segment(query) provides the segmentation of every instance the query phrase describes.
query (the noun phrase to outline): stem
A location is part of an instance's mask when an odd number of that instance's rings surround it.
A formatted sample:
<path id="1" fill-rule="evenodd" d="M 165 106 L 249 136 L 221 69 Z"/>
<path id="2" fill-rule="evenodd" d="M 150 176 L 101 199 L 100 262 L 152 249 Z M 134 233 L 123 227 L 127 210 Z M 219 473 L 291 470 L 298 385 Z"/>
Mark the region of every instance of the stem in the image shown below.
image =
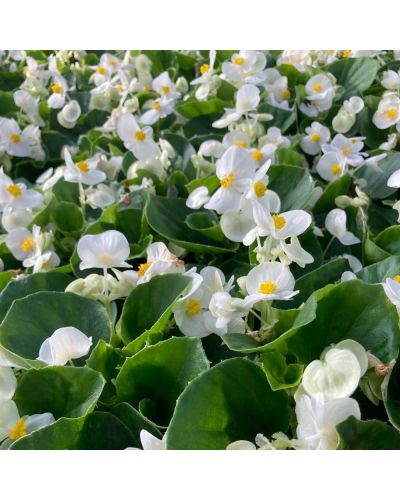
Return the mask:
<path id="1" fill-rule="evenodd" d="M 331 240 L 330 240 L 325 248 L 325 249 L 322 256 L 324 260 L 326 254 L 329 249 L 335 238 L 335 236 L 332 236 Z"/>
<path id="2" fill-rule="evenodd" d="M 81 182 L 79 182 L 79 199 L 81 207 L 81 208 L 83 215 L 84 220 L 85 218 L 85 194 L 84 189 Z"/>

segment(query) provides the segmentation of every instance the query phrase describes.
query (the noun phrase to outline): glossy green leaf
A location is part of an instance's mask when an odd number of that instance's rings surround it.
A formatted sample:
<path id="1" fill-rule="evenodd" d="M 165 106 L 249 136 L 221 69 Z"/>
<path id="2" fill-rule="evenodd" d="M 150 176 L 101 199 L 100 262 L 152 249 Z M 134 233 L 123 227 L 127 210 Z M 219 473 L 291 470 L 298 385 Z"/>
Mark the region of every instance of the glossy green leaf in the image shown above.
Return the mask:
<path id="1" fill-rule="evenodd" d="M 341 85 L 344 89 L 344 93 L 341 98 L 341 100 L 347 99 L 351 96 L 368 89 L 375 79 L 379 68 L 379 62 L 373 59 L 365 57 L 359 57 L 355 58 L 347 58 L 336 61 L 328 67 L 328 71 L 335 76 L 338 85 Z"/>
<path id="2" fill-rule="evenodd" d="M 156 422 L 161 425 L 167 425 L 174 411 L 176 400 L 189 383 L 193 379 L 208 368 L 209 364 L 203 351 L 200 339 L 184 337 L 182 338 L 173 338 L 145 348 L 125 361 L 116 380 L 117 394 L 119 402 L 128 402 L 138 409 L 140 401 L 150 400 L 154 406 Z"/>
<path id="3" fill-rule="evenodd" d="M 337 431 L 340 438 L 339 449 L 348 450 L 400 450 L 400 433 L 394 428 L 381 421 L 375 420 L 360 421 L 353 417 L 349 417 L 348 419 L 337 426 Z"/>
<path id="4" fill-rule="evenodd" d="M 281 211 L 304 208 L 309 202 L 311 198 L 313 187 L 313 181 L 307 170 L 301 167 L 281 165 L 274 165 L 268 170 L 269 182 L 268 187 L 272 190 L 277 192 L 280 197 L 282 204 Z"/>
<path id="5" fill-rule="evenodd" d="M 189 385 L 178 400 L 175 412 L 167 432 L 167 449 L 190 449 L 194 450 L 211 449 L 225 449 L 227 445 L 236 440 L 249 440 L 253 442 L 257 433 L 261 433 L 268 436 L 279 430 L 285 433 L 289 423 L 290 413 L 288 396 L 283 392 L 273 392 L 263 371 L 257 364 L 245 359 L 235 358 L 221 363 L 202 374 Z"/>
<path id="6" fill-rule="evenodd" d="M 384 282 L 388 278 L 392 278 L 400 273 L 400 255 L 394 255 L 396 256 L 391 256 L 381 261 L 371 265 L 365 267 L 357 273 L 357 277 L 362 280 L 368 283 L 380 283 Z"/>
<path id="7" fill-rule="evenodd" d="M 71 293 L 49 292 L 36 292 L 24 298 L 15 300 L 0 326 L 0 344 L 12 352 L 28 360 L 36 360 L 41 344 L 59 328 L 69 326 L 74 326 L 93 339 L 93 347 L 101 339 L 109 341 L 111 334 L 110 322 L 104 307 L 100 303 Z M 84 362 L 84 358 L 81 358 L 74 363 L 79 364 Z"/>

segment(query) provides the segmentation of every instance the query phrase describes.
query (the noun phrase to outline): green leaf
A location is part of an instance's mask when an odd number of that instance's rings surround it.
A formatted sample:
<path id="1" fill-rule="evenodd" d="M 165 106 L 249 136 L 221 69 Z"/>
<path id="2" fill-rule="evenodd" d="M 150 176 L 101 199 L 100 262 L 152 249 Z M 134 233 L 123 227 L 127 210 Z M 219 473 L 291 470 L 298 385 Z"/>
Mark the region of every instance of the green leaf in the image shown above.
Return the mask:
<path id="1" fill-rule="evenodd" d="M 399 224 L 394 226 L 388 227 L 381 232 L 381 233 L 376 236 L 375 242 L 379 247 L 390 254 L 396 255 L 400 255 L 400 228 Z"/>
<path id="2" fill-rule="evenodd" d="M 189 209 L 186 205 L 186 200 L 182 198 L 169 198 L 158 196 L 151 196 L 146 208 L 146 214 L 147 220 L 152 229 L 160 235 L 183 248 L 196 253 L 200 252 L 205 253 L 220 253 L 233 252 L 237 247 L 237 245 L 227 241 L 220 243 L 190 228 L 185 222 L 186 219 L 190 214 L 197 213 L 193 210 Z"/>
<path id="3" fill-rule="evenodd" d="M 217 241 L 223 241 L 225 237 L 220 226 L 218 219 L 214 212 L 209 211 L 193 213 L 188 215 L 185 222 L 190 229 L 194 230 L 199 232 L 205 236 Z"/>
<path id="4" fill-rule="evenodd" d="M 116 380 L 117 394 L 118 400 L 131 403 L 134 407 L 138 408 L 141 401 L 149 400 L 154 404 L 156 422 L 161 425 L 167 425 L 174 411 L 176 400 L 188 383 L 202 372 L 208 368 L 209 364 L 203 351 L 200 339 L 187 337 L 179 338 L 180 337 L 167 340 L 145 348 L 132 357 L 126 360 Z"/>
<path id="5" fill-rule="evenodd" d="M 57 419 L 61 417 L 79 417 L 85 415 L 93 409 L 102 391 L 105 381 L 101 374 L 87 367 L 55 366 L 50 366 L 40 369 L 32 369 L 24 372 L 19 380 L 17 389 L 14 396 L 14 400 L 21 415 L 30 415 L 49 412 Z"/>
<path id="6" fill-rule="evenodd" d="M 346 450 L 396 450 L 400 449 L 400 433 L 394 428 L 381 421 L 375 420 L 360 421 L 354 417 L 349 417 L 347 420 L 339 424 L 336 428 L 340 438 L 339 449 Z"/>
<path id="7" fill-rule="evenodd" d="M 400 365 L 398 359 L 390 374 L 388 382 L 382 385 L 381 385 L 384 404 L 386 410 L 390 421 L 393 426 L 400 430 Z M 383 376 L 381 379 L 383 383 Z"/>
<path id="8" fill-rule="evenodd" d="M 341 177 L 328 184 L 321 196 L 318 200 L 313 210 L 315 214 L 324 214 L 335 208 L 337 208 L 335 202 L 336 197 L 348 194 L 352 181 L 350 175 L 345 175 Z"/>
<path id="9" fill-rule="evenodd" d="M 260 360 L 261 361 L 268 380 L 271 386 L 272 390 L 279 390 L 298 386 L 300 384 L 304 369 L 304 365 L 298 364 L 287 364 L 285 356 L 279 352 L 275 351 L 262 353 Z"/>
<path id="10" fill-rule="evenodd" d="M 379 62 L 371 58 L 361 57 L 359 58 L 345 58 L 335 62 L 328 66 L 328 71 L 336 77 L 337 84 L 340 85 L 344 88 L 344 92 L 340 99 L 342 101 L 369 88 L 375 79 L 379 68 Z"/>
<path id="11" fill-rule="evenodd" d="M 193 118 L 205 115 L 217 113 L 220 114 L 224 113 L 225 108 L 233 107 L 233 102 L 229 101 L 224 101 L 216 97 L 203 101 L 199 101 L 196 99 L 190 99 L 177 104 L 176 111 L 182 115 L 187 118 Z"/>
<path id="12" fill-rule="evenodd" d="M 14 280 L 11 280 L 5 288 L 0 292 L 0 324 L 6 314 L 15 300 L 22 298 L 39 291 L 64 291 L 68 284 L 74 279 L 69 276 L 61 273 L 49 271 L 51 272 L 35 273 L 31 275 L 26 275 Z"/>
<path id="13" fill-rule="evenodd" d="M 53 209 L 52 215 L 54 222 L 58 230 L 65 233 L 70 233 L 75 231 L 79 231 L 82 229 L 84 222 L 83 215 L 81 210 L 75 203 L 71 202 L 61 202 Z"/>
<path id="14" fill-rule="evenodd" d="M 380 283 L 384 282 L 388 278 L 392 278 L 400 273 L 400 254 L 395 256 L 391 256 L 381 261 L 366 267 L 365 267 L 357 273 L 357 277 L 362 280 L 368 283 Z"/>
<path id="15" fill-rule="evenodd" d="M 41 344 L 59 328 L 69 326 L 74 326 L 93 339 L 93 347 L 101 339 L 108 341 L 111 335 L 111 326 L 105 308 L 98 302 L 69 293 L 42 291 L 14 301 L 0 327 L 0 344 L 12 352 L 28 360 L 32 360 L 34 365 L 39 364 L 36 360 Z M 84 361 L 83 357 L 73 362 L 81 365 Z"/>
<path id="16" fill-rule="evenodd" d="M 249 360 L 235 358 L 220 363 L 201 375 L 189 385 L 178 400 L 175 412 L 167 432 L 167 449 L 174 449 L 198 450 L 207 449 L 225 449 L 227 445 L 236 440 L 249 440 L 253 442 L 258 432 L 270 437 L 276 431 L 285 432 L 288 428 L 290 413 L 288 398 L 284 391 L 273 392 L 264 373 L 260 367 Z"/>
<path id="17" fill-rule="evenodd" d="M 288 148 L 279 148 L 276 152 L 277 163 L 284 165 L 300 166 L 304 166 L 304 156 Z"/>
<path id="18" fill-rule="evenodd" d="M 282 203 L 281 212 L 294 209 L 302 209 L 308 204 L 311 198 L 314 183 L 308 171 L 304 168 L 294 166 L 278 165 L 274 165 L 268 170 L 269 182 L 268 188 L 277 192 L 281 200 Z"/>
<path id="19" fill-rule="evenodd" d="M 265 122 L 265 127 L 268 128 L 273 126 L 278 127 L 283 134 L 296 120 L 296 111 L 278 107 L 267 103 L 262 103 L 258 108 L 258 113 L 267 113 L 272 115 L 273 119 L 269 121 Z"/>
<path id="20" fill-rule="evenodd" d="M 130 293 L 123 306 L 120 323 L 122 339 L 127 343 L 135 339 L 145 332 L 149 334 L 153 332 L 159 332 L 164 331 L 167 327 L 173 306 L 176 301 L 191 282 L 189 277 L 178 274 L 167 274 L 160 276 L 156 276 L 146 283 L 139 285 Z"/>
<path id="21" fill-rule="evenodd" d="M 393 173 L 400 168 L 400 152 L 388 152 L 386 158 L 379 161 L 377 169 L 366 165 L 360 168 L 355 174 L 357 178 L 363 179 L 367 184 L 366 188 L 362 188 L 372 199 L 382 199 L 386 198 L 395 192 L 396 192 L 396 189 L 387 186 L 387 182 L 392 173 Z"/>
<path id="22" fill-rule="evenodd" d="M 62 418 L 51 425 L 41 429 L 18 440 L 12 445 L 11 449 L 16 450 L 122 450 L 131 446 L 135 446 L 135 438 L 128 428 L 115 416 L 110 413 L 99 412 L 95 412 L 84 417 L 78 418 Z"/>

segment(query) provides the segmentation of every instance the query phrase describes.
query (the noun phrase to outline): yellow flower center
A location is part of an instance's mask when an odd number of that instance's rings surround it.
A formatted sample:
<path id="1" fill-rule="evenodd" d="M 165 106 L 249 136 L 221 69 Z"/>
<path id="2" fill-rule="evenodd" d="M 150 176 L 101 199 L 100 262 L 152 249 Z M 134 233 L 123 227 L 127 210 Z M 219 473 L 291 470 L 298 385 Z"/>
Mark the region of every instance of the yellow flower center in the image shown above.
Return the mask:
<path id="1" fill-rule="evenodd" d="M 200 68 L 200 72 L 202 75 L 208 72 L 209 70 L 209 64 L 202 64 Z"/>
<path id="2" fill-rule="evenodd" d="M 220 180 L 220 184 L 223 189 L 225 189 L 232 186 L 233 182 L 234 184 L 235 177 L 234 173 L 231 171 L 229 174 Z"/>
<path id="3" fill-rule="evenodd" d="M 273 214 L 272 217 L 274 222 L 275 228 L 279 230 L 283 228 L 284 227 L 286 223 L 286 219 L 284 217 L 277 214 Z"/>
<path id="4" fill-rule="evenodd" d="M 113 58 L 109 57 L 108 59 L 108 63 L 112 66 L 115 67 L 117 63 L 116 62 Z"/>
<path id="5" fill-rule="evenodd" d="M 319 92 L 322 90 L 322 87 L 320 83 L 317 83 L 312 86 L 313 93 L 314 92 L 316 93 Z"/>
<path id="6" fill-rule="evenodd" d="M 161 89 L 164 94 L 168 94 L 170 91 L 170 87 L 168 86 L 162 86 Z"/>
<path id="7" fill-rule="evenodd" d="M 319 142 L 321 138 L 319 133 L 314 133 L 310 136 L 310 140 L 315 143 Z"/>
<path id="8" fill-rule="evenodd" d="M 254 183 L 254 191 L 257 197 L 263 197 L 267 189 L 266 185 L 260 181 L 258 181 Z"/>
<path id="9" fill-rule="evenodd" d="M 336 163 L 332 165 L 331 170 L 332 174 L 336 176 L 340 174 L 342 169 L 340 164 Z"/>
<path id="10" fill-rule="evenodd" d="M 262 283 L 261 283 L 259 287 L 259 293 L 266 294 L 266 295 L 274 293 L 274 292 L 277 288 L 277 286 L 274 282 L 270 281 L 266 281 Z"/>
<path id="11" fill-rule="evenodd" d="M 245 148 L 247 147 L 247 143 L 243 140 L 239 139 L 234 142 L 234 145 L 238 147 Z"/>
<path id="12" fill-rule="evenodd" d="M 46 270 L 46 268 L 47 270 L 50 264 L 50 262 L 48 259 L 47 261 L 42 263 L 41 268 L 42 269 Z"/>
<path id="13" fill-rule="evenodd" d="M 262 160 L 263 156 L 264 156 L 262 152 L 259 150 L 255 150 L 252 152 L 252 156 L 255 161 L 259 161 Z"/>
<path id="14" fill-rule="evenodd" d="M 150 91 L 150 84 L 146 83 L 148 84 L 143 85 L 145 86 L 143 87 L 146 92 Z"/>
<path id="15" fill-rule="evenodd" d="M 98 255 L 97 258 L 100 263 L 106 267 L 112 267 L 112 265 L 115 261 L 114 257 L 110 254 L 105 252 Z"/>
<path id="16" fill-rule="evenodd" d="M 352 51 L 350 50 L 344 50 L 342 53 L 342 57 L 344 58 L 348 58 L 350 55 Z"/>
<path id="17" fill-rule="evenodd" d="M 137 131 L 136 131 L 134 135 L 137 140 L 140 141 L 144 141 L 146 139 L 146 135 L 143 131 L 139 130 Z"/>
<path id="18" fill-rule="evenodd" d="M 400 283 L 400 275 L 397 275 L 393 277 L 393 280 L 399 283 Z"/>
<path id="19" fill-rule="evenodd" d="M 282 93 L 282 98 L 286 100 L 290 99 L 291 95 L 291 93 L 289 89 L 285 89 Z"/>
<path id="20" fill-rule="evenodd" d="M 201 305 L 199 301 L 195 299 L 191 298 L 190 300 L 189 298 L 186 308 L 187 314 L 190 316 L 194 316 L 200 313 L 201 307 Z"/>
<path id="21" fill-rule="evenodd" d="M 7 187 L 7 191 L 12 195 L 15 197 L 21 196 L 22 192 L 22 191 L 21 187 L 16 184 L 11 184 Z"/>
<path id="22" fill-rule="evenodd" d="M 342 152 L 344 156 L 348 156 L 350 154 L 351 150 L 351 148 L 349 147 L 343 147 L 342 150 Z"/>
<path id="23" fill-rule="evenodd" d="M 21 250 L 24 252 L 29 252 L 32 248 L 34 246 L 34 242 L 32 237 L 28 237 L 24 239 L 20 246 Z"/>
<path id="24" fill-rule="evenodd" d="M 124 91 L 124 87 L 121 83 L 119 86 L 118 84 L 118 92 L 121 93 Z"/>
<path id="25" fill-rule="evenodd" d="M 390 109 L 385 113 L 388 120 L 394 120 L 397 116 L 397 110 L 393 108 L 391 109 Z"/>
<path id="26" fill-rule="evenodd" d="M 16 440 L 26 435 L 27 435 L 27 427 L 23 419 L 21 418 L 20 418 L 15 425 L 11 430 L 9 434 L 9 438 L 12 440 Z"/>
<path id="27" fill-rule="evenodd" d="M 62 91 L 62 87 L 60 83 L 54 83 L 51 87 L 51 91 L 54 93 L 61 93 Z"/>
<path id="28" fill-rule="evenodd" d="M 89 166 L 87 162 L 82 160 L 83 161 L 79 161 L 76 165 L 79 170 L 84 173 L 88 172 L 89 170 Z"/>
<path id="29" fill-rule="evenodd" d="M 244 64 L 245 60 L 243 57 L 239 56 L 238 56 L 236 57 L 235 57 L 233 62 L 235 63 L 233 64 L 240 66 Z"/>
<path id="30" fill-rule="evenodd" d="M 152 109 L 154 110 L 158 110 L 162 107 L 161 106 L 159 102 L 154 102 L 152 105 Z"/>
<path id="31" fill-rule="evenodd" d="M 14 134 L 11 134 L 10 138 L 11 142 L 15 143 L 15 144 L 20 142 L 21 138 L 19 134 L 18 134 L 12 133 Z"/>
<path id="32" fill-rule="evenodd" d="M 139 277 L 142 277 L 152 264 L 152 262 L 150 261 L 145 262 L 147 263 L 143 263 L 138 266 L 138 268 L 137 273 Z"/>
<path id="33" fill-rule="evenodd" d="M 26 76 L 27 76 L 27 75 L 29 72 L 30 69 L 27 65 L 22 71 L 23 75 Z"/>
<path id="34" fill-rule="evenodd" d="M 106 70 L 104 66 L 99 66 L 97 69 L 97 73 L 102 74 L 100 75 L 104 75 L 106 72 Z"/>

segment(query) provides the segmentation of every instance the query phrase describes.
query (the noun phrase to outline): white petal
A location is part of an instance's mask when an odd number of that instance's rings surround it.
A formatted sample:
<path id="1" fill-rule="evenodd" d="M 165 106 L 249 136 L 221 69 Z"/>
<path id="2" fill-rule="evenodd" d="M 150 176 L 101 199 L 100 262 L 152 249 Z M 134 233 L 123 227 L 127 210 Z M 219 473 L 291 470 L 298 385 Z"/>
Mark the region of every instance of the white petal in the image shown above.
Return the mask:
<path id="1" fill-rule="evenodd" d="M 50 365 L 64 365 L 69 361 L 73 359 L 77 359 L 88 354 L 89 350 L 92 345 L 92 339 L 88 337 L 78 329 L 73 327 L 58 328 L 48 339 L 46 339 L 43 343 L 40 349 L 38 359 Z"/>

